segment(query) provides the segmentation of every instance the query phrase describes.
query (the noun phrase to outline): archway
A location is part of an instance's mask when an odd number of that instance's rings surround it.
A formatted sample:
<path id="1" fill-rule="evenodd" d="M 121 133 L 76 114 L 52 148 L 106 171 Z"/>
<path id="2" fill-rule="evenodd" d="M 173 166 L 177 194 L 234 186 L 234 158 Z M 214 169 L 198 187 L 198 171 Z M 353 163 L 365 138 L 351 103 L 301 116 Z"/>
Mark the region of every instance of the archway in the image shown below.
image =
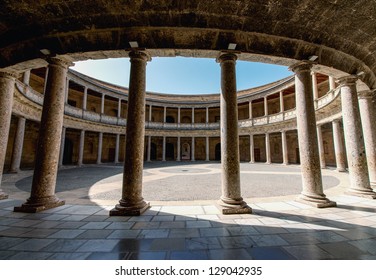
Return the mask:
<path id="1" fill-rule="evenodd" d="M 174 152 L 174 144 L 172 143 L 166 143 L 166 160 L 173 160 L 175 159 Z"/>
<path id="2" fill-rule="evenodd" d="M 64 165 L 68 164 L 72 164 L 73 162 L 73 141 L 68 138 L 65 138 L 64 145 L 63 163 Z"/>
<path id="3" fill-rule="evenodd" d="M 181 155 L 181 159 L 184 160 L 190 160 L 191 158 L 191 148 L 189 144 L 187 143 L 183 143 L 182 148 Z"/>
<path id="4" fill-rule="evenodd" d="M 157 160 L 157 145 L 155 143 L 151 143 L 150 159 L 153 160 Z"/>
<path id="5" fill-rule="evenodd" d="M 215 160 L 217 161 L 221 161 L 221 145 L 219 142 L 217 145 L 216 143 L 215 150 Z"/>

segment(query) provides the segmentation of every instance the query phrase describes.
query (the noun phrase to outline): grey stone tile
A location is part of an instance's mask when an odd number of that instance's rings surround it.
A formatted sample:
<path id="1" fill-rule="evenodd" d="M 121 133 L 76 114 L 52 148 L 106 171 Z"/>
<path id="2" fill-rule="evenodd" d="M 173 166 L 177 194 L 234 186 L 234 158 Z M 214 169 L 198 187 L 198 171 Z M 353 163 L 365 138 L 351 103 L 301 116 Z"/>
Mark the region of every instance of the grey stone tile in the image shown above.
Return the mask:
<path id="1" fill-rule="evenodd" d="M 256 235 L 260 235 L 260 232 L 257 231 L 255 227 L 251 226 L 233 226 L 235 227 L 231 227 L 227 228 L 231 236 L 243 236 Z"/>
<path id="2" fill-rule="evenodd" d="M 59 225 L 63 223 L 59 221 L 45 221 L 38 224 L 38 227 L 39 229 L 44 228 L 55 228 Z"/>
<path id="3" fill-rule="evenodd" d="M 150 229 L 146 230 L 142 230 L 138 237 L 139 238 L 167 238 L 169 234 L 169 230 L 167 229 Z"/>
<path id="4" fill-rule="evenodd" d="M 251 260 L 252 258 L 250 254 L 244 249 L 216 249 L 212 250 L 209 250 L 209 259 L 214 260 Z"/>
<path id="5" fill-rule="evenodd" d="M 115 246 L 112 252 L 135 252 L 150 251 L 150 247 L 151 245 L 154 241 L 154 239 L 138 239 L 132 238 L 134 239 L 123 239 L 119 240 L 118 244 Z"/>
<path id="6" fill-rule="evenodd" d="M 113 222 L 123 222 L 130 221 L 128 220 L 132 217 L 128 216 L 111 216 L 107 218 L 106 221 Z"/>
<path id="7" fill-rule="evenodd" d="M 301 233 L 288 233 L 286 234 L 280 234 L 279 236 L 285 240 L 291 245 L 302 245 L 317 244 L 321 242 L 322 241 L 318 240 L 311 235 L 313 234 Z"/>
<path id="8" fill-rule="evenodd" d="M 337 242 L 349 240 L 343 236 L 336 233 L 332 231 L 316 231 L 312 233 L 312 236 L 317 239 L 324 243 Z"/>
<path id="9" fill-rule="evenodd" d="M 63 239 L 59 239 L 50 244 L 46 247 L 43 250 L 47 252 L 56 252 L 67 253 L 71 253 L 75 251 L 87 241 L 85 240 L 79 240 Z"/>
<path id="10" fill-rule="evenodd" d="M 186 224 L 187 228 L 211 228 L 212 226 L 210 222 L 208 221 L 203 221 L 197 220 L 199 221 L 186 221 Z"/>
<path id="11" fill-rule="evenodd" d="M 201 237 L 199 238 L 192 238 L 186 239 L 186 246 L 187 250 L 203 250 L 214 249 L 218 249 L 222 248 L 222 247 L 217 237 Z"/>
<path id="12" fill-rule="evenodd" d="M 160 224 L 159 228 L 184 228 L 186 227 L 186 223 L 183 221 L 163 221 L 165 222 L 160 222 Z M 161 217 L 163 217 L 162 215 Z"/>
<path id="13" fill-rule="evenodd" d="M 82 229 L 103 229 L 109 225 L 111 223 L 109 222 L 89 222 L 79 228 Z"/>
<path id="14" fill-rule="evenodd" d="M 302 260 L 314 260 L 329 259 L 333 259 L 333 256 L 332 256 L 327 252 L 315 245 L 300 245 L 296 246 L 284 246 L 283 249 L 284 249 L 290 254 L 297 259 Z"/>
<path id="15" fill-rule="evenodd" d="M 254 242 L 256 247 L 257 246 L 281 246 L 288 245 L 288 243 L 278 235 L 261 235 L 257 236 L 252 236 L 250 237 Z"/>
<path id="16" fill-rule="evenodd" d="M 174 221 L 175 216 L 174 215 L 170 215 L 162 216 L 164 215 L 160 215 L 158 216 L 154 216 L 151 221 L 156 222 L 169 222 Z"/>
<path id="17" fill-rule="evenodd" d="M 166 252 L 132 252 L 134 253 L 130 253 L 128 257 L 128 260 L 165 260 L 167 255 Z"/>
<path id="18" fill-rule="evenodd" d="M 57 232 L 49 236 L 49 238 L 58 238 L 69 239 L 76 238 L 76 237 L 84 232 L 85 232 L 85 230 L 69 229 L 62 229 Z"/>
<path id="19" fill-rule="evenodd" d="M 55 239 L 40 239 L 34 238 L 36 239 L 30 239 L 23 242 L 17 245 L 10 248 L 10 250 L 21 251 L 39 251 L 55 241 Z"/>
<path id="20" fill-rule="evenodd" d="M 6 226 L 9 225 L 16 223 L 20 221 L 19 219 L 11 218 L 6 218 L 0 217 L 0 225 Z"/>
<path id="21" fill-rule="evenodd" d="M 133 217 L 132 217 L 128 220 L 131 222 L 150 222 L 153 218 L 153 216 L 135 216 Z"/>
<path id="22" fill-rule="evenodd" d="M 80 247 L 78 248 L 76 252 L 111 252 L 117 244 L 118 242 L 118 240 L 98 239 L 94 240 L 89 240 Z"/>
<path id="23" fill-rule="evenodd" d="M 104 229 L 101 229 L 97 230 L 87 230 L 81 234 L 77 236 L 77 238 L 84 239 L 101 239 L 106 238 L 115 230 Z"/>
<path id="24" fill-rule="evenodd" d="M 78 229 L 86 224 L 88 222 L 76 221 L 65 221 L 67 222 L 63 222 L 56 226 L 55 227 L 55 228 L 62 229 Z"/>
<path id="25" fill-rule="evenodd" d="M 68 215 L 67 217 L 62 219 L 61 221 L 81 221 L 87 218 L 88 217 L 90 216 L 87 215 Z"/>
<path id="26" fill-rule="evenodd" d="M 11 258 L 15 255 L 19 253 L 19 251 L 0 251 L 0 260 L 7 260 Z"/>
<path id="27" fill-rule="evenodd" d="M 44 238 L 49 236 L 52 234 L 53 234 L 59 230 L 57 229 L 47 229 L 43 228 L 41 229 L 37 228 L 27 232 L 19 236 L 21 237 L 38 238 Z"/>
<path id="28" fill-rule="evenodd" d="M 77 205 L 73 205 L 73 206 L 62 210 L 55 213 L 61 214 L 65 214 L 72 215 L 72 214 L 77 215 L 91 215 L 104 209 L 98 206 Z"/>
<path id="29" fill-rule="evenodd" d="M 296 259 L 282 248 L 278 247 L 255 247 L 247 249 L 248 253 L 252 256 L 253 259 L 258 260 L 292 260 Z"/>
<path id="30" fill-rule="evenodd" d="M 23 242 L 27 240 L 26 238 L 8 237 L 0 237 L 0 250 L 6 250 Z"/>
<path id="31" fill-rule="evenodd" d="M 244 248 L 248 248 L 253 246 L 255 244 L 254 243 L 250 238 L 243 236 L 237 236 L 233 237 L 220 237 L 218 238 L 223 248 L 227 249 Z"/>
<path id="32" fill-rule="evenodd" d="M 28 232 L 34 229 L 32 228 L 24 228 L 10 227 L 10 228 L 2 230 L 0 233 L 1 236 L 11 236 L 16 237 Z"/>
<path id="33" fill-rule="evenodd" d="M 45 260 L 49 258 L 53 253 L 41 252 L 20 252 L 8 259 L 13 260 Z"/>
<path id="34" fill-rule="evenodd" d="M 193 251 L 174 251 L 170 253 L 170 258 L 168 259 L 175 260 L 208 260 L 209 258 L 208 254 L 206 250 L 197 250 Z"/>
<path id="35" fill-rule="evenodd" d="M 105 228 L 107 229 L 131 229 L 135 223 L 136 222 L 128 222 L 124 221 L 126 222 L 110 222 L 112 223 Z"/>
<path id="36" fill-rule="evenodd" d="M 70 215 L 58 214 L 51 214 L 47 216 L 41 219 L 44 219 L 42 220 L 53 221 L 58 221 L 68 217 Z"/>
<path id="37" fill-rule="evenodd" d="M 359 257 L 363 255 L 366 253 L 356 247 L 351 245 L 346 242 L 336 242 L 338 243 L 323 244 L 319 244 L 318 246 L 329 253 L 335 258 L 345 260 L 343 259 L 356 260 L 361 258 Z"/>
<path id="38" fill-rule="evenodd" d="M 287 233 L 289 232 L 285 229 L 277 225 L 272 225 L 274 226 L 255 226 L 255 229 L 262 234 L 278 234 Z"/>
<path id="39" fill-rule="evenodd" d="M 84 260 L 89 257 L 90 253 L 54 253 L 54 254 L 48 257 L 47 259 L 50 260 Z"/>
<path id="40" fill-rule="evenodd" d="M 228 229 L 223 227 L 217 227 L 215 228 L 201 228 L 199 229 L 201 238 L 202 237 L 213 237 L 226 236 L 230 236 L 230 233 Z"/>
<path id="41" fill-rule="evenodd" d="M 107 215 L 91 215 L 87 217 L 84 219 L 83 220 L 83 221 L 88 222 L 103 222 L 108 219 L 108 213 L 107 211 Z"/>
<path id="42" fill-rule="evenodd" d="M 370 234 L 366 232 L 365 232 L 360 228 L 356 228 L 354 229 L 350 229 L 343 231 L 337 231 L 336 233 L 350 240 L 357 240 L 364 239 L 368 239 L 373 237 L 374 236 Z"/>
<path id="43" fill-rule="evenodd" d="M 164 239 L 156 239 L 151 243 L 150 248 L 151 251 L 180 251 L 185 250 L 185 239 L 183 238 L 166 238 Z"/>
<path id="44" fill-rule="evenodd" d="M 8 229 L 11 227 L 7 226 L 0 225 L 0 233 L 1 235 L 1 231 L 4 230 Z"/>
<path id="45" fill-rule="evenodd" d="M 101 252 L 99 253 L 91 253 L 87 258 L 87 260 L 123 260 L 127 258 L 129 253 L 121 253 L 105 252 Z"/>
<path id="46" fill-rule="evenodd" d="M 140 234 L 141 230 L 114 230 L 112 234 L 111 234 L 106 238 L 111 239 L 116 239 L 131 238 L 135 238 Z"/>
<path id="47" fill-rule="evenodd" d="M 14 223 L 13 222 L 12 227 L 14 226 L 19 227 L 31 227 L 35 226 L 40 223 L 42 222 L 38 220 L 28 220 L 20 219 L 19 222 Z"/>
<path id="48" fill-rule="evenodd" d="M 366 239 L 364 240 L 358 240 L 349 242 L 349 244 L 350 244 L 356 247 L 365 252 L 367 252 L 371 254 L 376 255 L 376 239 Z"/>
<path id="49" fill-rule="evenodd" d="M 160 224 L 160 222 L 137 222 L 133 225 L 132 229 L 158 229 Z"/>
<path id="50" fill-rule="evenodd" d="M 195 228 L 192 228 L 188 229 L 170 229 L 170 233 L 169 237 L 172 238 L 189 238 L 200 237 L 200 234 L 199 229 Z"/>

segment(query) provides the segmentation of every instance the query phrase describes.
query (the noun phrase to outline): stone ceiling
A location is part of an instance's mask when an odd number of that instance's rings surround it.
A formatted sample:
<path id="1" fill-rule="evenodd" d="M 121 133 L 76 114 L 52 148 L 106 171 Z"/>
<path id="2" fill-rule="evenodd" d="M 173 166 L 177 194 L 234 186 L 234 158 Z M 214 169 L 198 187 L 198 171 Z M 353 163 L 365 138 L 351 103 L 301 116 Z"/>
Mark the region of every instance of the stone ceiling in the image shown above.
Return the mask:
<path id="1" fill-rule="evenodd" d="M 28 1 L 1 0 L 0 5 L 0 67 L 20 71 L 43 63 L 41 49 L 47 49 L 53 54 L 64 55 L 74 60 L 127 56 L 130 41 L 137 41 L 140 48 L 145 48 L 154 56 L 177 56 L 216 57 L 221 50 L 227 49 L 229 43 L 237 43 L 236 50 L 241 52 L 240 59 L 290 65 L 299 60 L 304 60 L 313 55 L 318 55 L 317 68 L 338 76 L 343 72 L 354 74 L 363 70 L 366 74 L 363 80 L 371 87 L 376 89 L 376 4 L 374 0 L 257 0 L 250 1 L 218 0 L 118 0 L 66 1 L 40 0 Z M 343 71 L 337 73 L 333 68 Z"/>

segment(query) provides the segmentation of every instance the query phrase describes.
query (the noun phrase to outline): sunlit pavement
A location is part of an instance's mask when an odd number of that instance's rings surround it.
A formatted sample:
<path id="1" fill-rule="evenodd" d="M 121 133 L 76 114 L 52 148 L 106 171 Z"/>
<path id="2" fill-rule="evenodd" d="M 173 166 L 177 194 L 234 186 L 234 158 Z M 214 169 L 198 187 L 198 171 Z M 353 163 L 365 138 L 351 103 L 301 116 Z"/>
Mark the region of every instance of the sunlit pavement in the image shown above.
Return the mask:
<path id="1" fill-rule="evenodd" d="M 19 206 L 29 195 L 32 171 L 24 171 L 17 175 L 4 174 L 2 188 L 9 194 L 11 199 L 0 201 L 0 259 L 376 259 L 376 201 L 343 195 L 349 175 L 329 169 L 323 171 L 324 190 L 327 196 L 339 205 L 335 208 L 318 209 L 293 201 L 300 192 L 299 166 L 290 166 L 255 164 L 241 164 L 242 194 L 255 213 L 251 215 L 221 215 L 215 203 L 220 195 L 220 164 L 206 163 L 187 164 L 167 163 L 153 163 L 145 165 L 144 178 L 144 198 L 151 202 L 152 208 L 139 217 L 109 217 L 108 213 L 120 199 L 122 166 L 107 165 L 60 169 L 57 187 L 57 196 L 68 203 L 64 206 L 35 214 L 13 212 L 13 206 Z"/>

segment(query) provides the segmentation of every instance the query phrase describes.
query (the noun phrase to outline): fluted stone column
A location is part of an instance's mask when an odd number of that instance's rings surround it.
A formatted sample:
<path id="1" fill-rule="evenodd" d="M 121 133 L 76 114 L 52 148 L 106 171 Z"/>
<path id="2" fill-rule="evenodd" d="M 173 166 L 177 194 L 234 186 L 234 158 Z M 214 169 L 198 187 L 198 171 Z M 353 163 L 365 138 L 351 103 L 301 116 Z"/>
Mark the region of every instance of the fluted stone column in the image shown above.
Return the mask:
<path id="1" fill-rule="evenodd" d="M 195 110 L 193 106 L 192 111 L 192 124 L 196 123 L 195 122 Z"/>
<path id="2" fill-rule="evenodd" d="M 193 136 L 191 142 L 191 148 L 192 146 L 191 151 L 192 155 L 191 157 L 191 161 L 195 161 L 195 139 Z"/>
<path id="3" fill-rule="evenodd" d="M 287 140 L 286 131 L 282 131 L 281 133 L 282 143 L 283 162 L 284 165 L 288 165 L 289 163 L 288 159 L 288 155 Z"/>
<path id="4" fill-rule="evenodd" d="M 147 162 L 151 162 L 151 136 L 148 136 L 148 140 L 147 155 Z"/>
<path id="5" fill-rule="evenodd" d="M 250 163 L 255 163 L 254 152 L 254 138 L 253 134 L 250 134 Z"/>
<path id="6" fill-rule="evenodd" d="M 13 173 L 18 173 L 20 169 L 21 160 L 22 156 L 23 146 L 25 129 L 26 119 L 23 117 L 18 117 L 17 128 L 13 147 L 11 163 L 10 172 Z"/>
<path id="7" fill-rule="evenodd" d="M 210 108 L 206 107 L 206 123 L 209 123 L 209 109 Z"/>
<path id="8" fill-rule="evenodd" d="M 284 104 L 283 91 L 280 91 L 280 111 L 281 113 L 284 112 Z"/>
<path id="9" fill-rule="evenodd" d="M 180 136 L 178 136 L 177 143 L 177 161 L 181 161 L 181 140 Z"/>
<path id="10" fill-rule="evenodd" d="M 131 67 L 130 70 L 130 76 L 128 102 L 127 124 L 126 131 L 126 153 L 124 165 L 124 169 L 122 189 L 122 197 L 118 204 L 110 212 L 110 216 L 133 216 L 140 215 L 150 207 L 150 204 L 144 201 L 142 194 L 143 162 L 145 126 L 145 99 L 146 77 L 146 62 L 151 59 L 145 52 L 137 51 L 133 51 L 129 53 Z"/>
<path id="11" fill-rule="evenodd" d="M 121 109 L 122 99 L 119 98 L 118 101 L 117 118 L 121 118 Z"/>
<path id="12" fill-rule="evenodd" d="M 115 165 L 117 163 L 119 163 L 119 158 L 120 142 L 120 134 L 116 134 L 115 145 L 115 156 L 114 161 Z"/>
<path id="13" fill-rule="evenodd" d="M 376 187 L 376 127 L 375 129 L 376 122 L 375 107 L 373 103 L 373 97 L 376 91 L 372 91 L 363 91 L 358 93 L 359 101 L 359 106 L 363 130 L 365 147 L 366 151 L 366 155 L 368 169 L 371 186 Z"/>
<path id="14" fill-rule="evenodd" d="M 342 78 L 338 81 L 341 88 L 341 96 L 342 112 L 345 141 L 346 151 L 350 181 L 350 187 L 347 192 L 347 194 L 375 199 L 376 197 L 376 193 L 371 189 L 366 157 L 361 120 L 359 109 L 359 105 L 356 86 L 357 76 L 351 76 L 353 75 Z"/>
<path id="15" fill-rule="evenodd" d="M 328 200 L 324 194 L 323 190 L 321 173 L 319 156 L 315 113 L 313 96 L 312 91 L 312 83 L 310 71 L 311 71 L 312 64 L 308 62 L 300 62 L 290 67 L 290 70 L 295 71 L 296 111 L 297 124 L 302 178 L 302 192 L 298 199 L 298 201 L 312 205 L 319 208 L 336 206 L 336 203 Z"/>
<path id="16" fill-rule="evenodd" d="M 149 122 L 153 121 L 152 120 L 152 104 L 150 104 L 149 107 Z"/>
<path id="17" fill-rule="evenodd" d="M 83 100 L 83 104 L 82 109 L 85 110 L 87 109 L 87 92 L 88 88 L 86 86 L 84 89 Z"/>
<path id="18" fill-rule="evenodd" d="M 209 141 L 209 137 L 206 137 L 206 161 L 209 161 L 210 160 L 210 156 L 209 143 L 210 143 Z"/>
<path id="19" fill-rule="evenodd" d="M 85 134 L 85 130 L 81 130 L 80 135 L 79 148 L 78 165 L 78 166 L 82 166 L 83 164 L 84 148 Z"/>
<path id="20" fill-rule="evenodd" d="M 162 161 L 166 161 L 166 136 L 163 136 L 162 156 Z"/>
<path id="21" fill-rule="evenodd" d="M 268 116 L 268 105 L 267 96 L 265 96 L 264 99 L 264 115 L 267 116 Z"/>
<path id="22" fill-rule="evenodd" d="M 4 165 L 9 135 L 9 131 L 10 127 L 11 117 L 13 102 L 13 96 L 15 84 L 16 75 L 11 73 L 3 72 L 0 71 L 0 200 L 8 198 L 8 195 L 2 191 L 1 187 L 1 183 Z"/>
<path id="23" fill-rule="evenodd" d="M 105 94 L 102 94 L 101 103 L 101 109 L 100 113 L 103 114 L 104 114 L 105 100 Z"/>
<path id="24" fill-rule="evenodd" d="M 336 170 L 339 172 L 346 172 L 345 156 L 345 152 L 343 142 L 343 138 L 340 125 L 340 120 L 335 120 L 332 122 L 334 146 L 336 161 Z"/>
<path id="25" fill-rule="evenodd" d="M 102 155 L 103 139 L 103 132 L 99 132 L 98 137 L 98 141 L 97 158 L 97 162 L 95 163 L 100 164 L 102 163 Z"/>
<path id="26" fill-rule="evenodd" d="M 267 133 L 265 135 L 265 141 L 266 157 L 266 164 L 271 164 L 271 157 L 270 140 L 270 135 L 271 134 Z"/>
<path id="27" fill-rule="evenodd" d="M 252 213 L 252 209 L 248 206 L 241 196 L 240 179 L 239 143 L 238 130 L 238 115 L 235 66 L 237 58 L 236 54 L 228 53 L 224 53 L 216 60 L 220 63 L 221 69 L 221 83 L 220 106 L 221 116 L 220 120 L 221 130 L 221 141 L 222 191 L 222 195 L 219 202 L 223 214 Z"/>
<path id="28" fill-rule="evenodd" d="M 164 113 L 163 118 L 163 122 L 166 123 L 167 112 L 167 108 L 165 106 L 164 108 Z"/>
<path id="29" fill-rule="evenodd" d="M 252 108 L 252 101 L 249 101 L 249 119 L 250 119 L 254 118 L 251 116 L 253 115 Z"/>
<path id="30" fill-rule="evenodd" d="M 36 154 L 36 162 L 31 190 L 31 196 L 22 206 L 13 208 L 17 212 L 37 212 L 63 205 L 65 202 L 58 199 L 55 193 L 56 182 L 63 124 L 64 110 L 64 97 L 66 84 L 66 80 L 68 68 L 73 63 L 57 58 L 49 58 L 49 68 L 45 95 L 44 100 L 38 140 L 38 144 Z"/>
<path id="31" fill-rule="evenodd" d="M 313 94 L 314 100 L 318 99 L 318 90 L 317 77 L 315 72 L 312 72 L 311 74 L 312 80 L 312 84 Z"/>
<path id="32" fill-rule="evenodd" d="M 326 168 L 325 153 L 324 149 L 322 133 L 322 129 L 320 125 L 318 125 L 317 128 L 318 147 L 319 152 L 320 164 L 320 165 L 322 169 Z"/>

